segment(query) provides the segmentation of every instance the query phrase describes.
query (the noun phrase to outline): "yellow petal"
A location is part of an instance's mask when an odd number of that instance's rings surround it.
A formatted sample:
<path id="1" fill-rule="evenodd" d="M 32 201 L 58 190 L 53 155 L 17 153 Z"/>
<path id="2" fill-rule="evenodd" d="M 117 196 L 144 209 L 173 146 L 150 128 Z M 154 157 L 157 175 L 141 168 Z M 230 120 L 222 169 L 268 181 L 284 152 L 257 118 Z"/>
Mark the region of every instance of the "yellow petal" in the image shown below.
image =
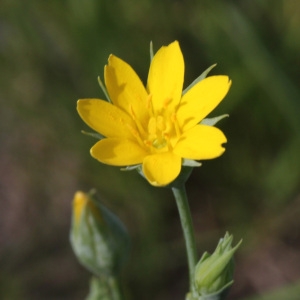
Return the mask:
<path id="1" fill-rule="evenodd" d="M 108 64 L 105 68 L 105 81 L 107 89 L 113 104 L 117 106 L 126 112 L 130 115 L 134 114 L 138 120 L 146 122 L 147 110 L 147 93 L 145 88 L 139 77 L 131 67 L 131 66 L 119 58 L 113 55 L 111 55 L 108 60 Z"/>
<path id="2" fill-rule="evenodd" d="M 173 152 L 183 158 L 196 160 L 209 159 L 215 158 L 221 155 L 225 150 L 221 145 L 227 141 L 225 136 L 222 131 L 217 128 L 212 126 L 202 125 L 197 125 L 184 133 L 178 142 L 173 150 Z"/>
<path id="3" fill-rule="evenodd" d="M 96 131 L 100 133 L 106 137 L 118 137 L 129 138 L 133 136 L 129 128 L 135 128 L 135 125 L 133 121 L 130 116 L 117 107 L 112 104 L 102 100 L 96 99 L 85 99 L 77 101 L 77 109 L 79 114 L 86 124 Z"/>
<path id="4" fill-rule="evenodd" d="M 163 153 L 159 153 L 147 156 L 143 162 L 143 172 L 149 183 L 155 186 L 164 186 L 172 182 L 179 175 L 181 168 L 181 158 L 178 156 L 170 152 Z"/>
<path id="5" fill-rule="evenodd" d="M 198 83 L 189 90 L 182 98 L 176 116 L 181 128 L 185 131 L 191 128 L 197 124 L 213 110 L 222 100 L 226 95 L 230 87 L 231 82 L 227 76 L 223 76 L 211 76 L 206 78 Z"/>
<path id="6" fill-rule="evenodd" d="M 108 138 L 100 141 L 95 144 L 91 149 L 91 155 L 95 158 L 101 162 L 109 165 L 120 166 L 126 166 L 130 165 L 141 164 L 144 158 L 148 153 L 136 143 L 132 141 L 126 139 L 112 138 Z"/>
<path id="7" fill-rule="evenodd" d="M 175 106 L 179 103 L 182 91 L 183 82 L 184 78 L 184 62 L 182 54 L 177 40 L 169 45 L 161 48 L 154 56 L 150 66 L 148 77 L 148 91 L 150 95 L 151 93 L 154 111 L 157 111 L 164 107 L 167 103 L 172 110 Z"/>

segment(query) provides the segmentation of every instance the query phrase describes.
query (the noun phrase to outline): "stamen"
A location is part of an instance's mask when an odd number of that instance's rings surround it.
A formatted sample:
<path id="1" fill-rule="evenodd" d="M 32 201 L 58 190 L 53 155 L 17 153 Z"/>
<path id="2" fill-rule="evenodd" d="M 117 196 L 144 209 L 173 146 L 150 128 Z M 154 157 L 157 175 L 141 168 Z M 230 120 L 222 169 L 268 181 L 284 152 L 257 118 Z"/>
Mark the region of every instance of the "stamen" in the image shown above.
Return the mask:
<path id="1" fill-rule="evenodd" d="M 155 117 L 151 117 L 148 124 L 148 130 L 149 136 L 156 136 L 157 124 L 156 119 Z"/>
<path id="2" fill-rule="evenodd" d="M 148 147 L 150 151 L 154 153 L 168 151 L 172 151 L 175 142 L 180 138 L 181 134 L 179 125 L 176 116 L 175 111 L 171 110 L 169 106 L 173 98 L 166 98 L 164 102 L 160 112 L 156 111 L 155 112 L 153 108 L 152 97 L 153 96 L 149 95 L 147 101 L 147 107 L 149 114 L 148 128 L 147 139 L 144 140 L 144 145 Z"/>
<path id="3" fill-rule="evenodd" d="M 125 123 L 125 124 L 129 130 L 131 134 L 132 134 L 135 139 L 136 137 L 136 139 L 141 146 L 144 147 L 144 144 L 138 131 L 129 124 L 127 123 Z"/>
<path id="4" fill-rule="evenodd" d="M 144 145 L 148 146 L 146 147 L 151 147 L 152 144 L 150 140 L 144 140 Z"/>
<path id="5" fill-rule="evenodd" d="M 130 112 L 132 117 L 135 122 L 136 120 L 136 116 L 133 109 L 132 105 L 130 103 L 130 107 L 128 108 L 130 108 Z"/>
<path id="6" fill-rule="evenodd" d="M 149 116 L 152 117 L 154 116 L 154 113 L 152 100 L 152 96 L 153 95 L 149 94 L 147 100 L 147 109 L 149 113 Z"/>
<path id="7" fill-rule="evenodd" d="M 141 123 L 139 119 L 137 118 L 136 117 L 135 113 L 131 104 L 130 105 L 130 111 L 132 118 L 135 122 L 138 129 L 143 136 L 147 136 L 145 135 L 147 134 Z"/>
<path id="8" fill-rule="evenodd" d="M 176 113 L 174 111 L 173 114 L 171 116 L 171 120 L 174 125 L 175 130 L 176 134 L 176 137 L 179 139 L 181 135 L 181 131 L 176 117 Z"/>
<path id="9" fill-rule="evenodd" d="M 166 109 L 172 100 L 172 98 L 166 98 L 163 104 L 163 107 Z"/>

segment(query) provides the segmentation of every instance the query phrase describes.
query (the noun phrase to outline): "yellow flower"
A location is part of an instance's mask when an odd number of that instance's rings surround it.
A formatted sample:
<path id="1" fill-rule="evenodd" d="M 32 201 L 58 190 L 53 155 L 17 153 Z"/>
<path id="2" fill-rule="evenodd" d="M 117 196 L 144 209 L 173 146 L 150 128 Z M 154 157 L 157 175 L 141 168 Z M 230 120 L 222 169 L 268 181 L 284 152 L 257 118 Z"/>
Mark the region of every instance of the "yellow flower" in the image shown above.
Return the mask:
<path id="1" fill-rule="evenodd" d="M 77 109 L 82 119 L 93 129 L 105 137 L 96 143 L 91 149 L 91 155 L 102 163 L 117 166 L 125 166 L 142 165 L 142 171 L 149 183 L 155 186 L 165 186 L 172 182 L 180 173 L 183 159 L 194 160 L 203 160 L 215 158 L 221 155 L 224 151 L 222 144 L 226 142 L 226 138 L 222 132 L 215 127 L 199 123 L 221 102 L 230 88 L 231 82 L 227 76 L 210 76 L 197 83 L 184 94 L 182 92 L 184 77 L 184 62 L 179 43 L 175 41 L 169 45 L 161 48 L 152 59 L 148 76 L 147 88 L 129 64 L 111 54 L 104 71 L 106 87 L 112 103 L 98 99 L 79 99 Z"/>

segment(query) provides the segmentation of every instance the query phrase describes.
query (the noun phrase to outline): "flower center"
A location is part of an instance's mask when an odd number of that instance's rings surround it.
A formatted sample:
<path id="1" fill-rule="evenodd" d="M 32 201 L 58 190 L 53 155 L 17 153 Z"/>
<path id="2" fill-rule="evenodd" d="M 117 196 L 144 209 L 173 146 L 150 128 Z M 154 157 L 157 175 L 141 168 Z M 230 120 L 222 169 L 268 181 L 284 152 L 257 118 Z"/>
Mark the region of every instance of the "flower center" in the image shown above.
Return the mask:
<path id="1" fill-rule="evenodd" d="M 156 116 L 150 117 L 148 125 L 148 136 L 146 144 L 151 144 L 155 148 L 159 150 L 162 149 L 168 145 L 168 135 L 166 123 L 162 115 L 160 115 Z"/>
<path id="2" fill-rule="evenodd" d="M 164 103 L 163 107 L 160 111 L 156 112 L 153 109 L 151 98 L 150 94 L 147 104 L 148 120 L 143 124 L 146 124 L 147 128 L 143 127 L 141 120 L 137 120 L 134 113 L 131 108 L 131 113 L 136 125 L 137 130 L 134 130 L 133 134 L 141 146 L 146 147 L 148 151 L 153 153 L 162 152 L 166 152 L 172 150 L 178 140 L 180 136 L 180 132 L 176 117 L 175 111 L 169 107 L 170 99 L 166 99 Z"/>

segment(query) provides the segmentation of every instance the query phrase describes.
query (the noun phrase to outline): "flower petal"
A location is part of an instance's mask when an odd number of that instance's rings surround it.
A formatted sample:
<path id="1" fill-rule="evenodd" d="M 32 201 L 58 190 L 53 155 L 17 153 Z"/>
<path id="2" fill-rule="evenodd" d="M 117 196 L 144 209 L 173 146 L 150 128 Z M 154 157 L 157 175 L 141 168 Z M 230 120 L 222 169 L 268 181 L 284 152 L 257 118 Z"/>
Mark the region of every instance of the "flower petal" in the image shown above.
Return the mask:
<path id="1" fill-rule="evenodd" d="M 173 151 L 176 154 L 183 158 L 197 160 L 210 159 L 215 158 L 221 155 L 225 150 L 221 145 L 227 141 L 225 136 L 222 131 L 215 127 L 204 125 L 197 125 L 189 130 L 185 132 L 177 143 Z"/>
<path id="2" fill-rule="evenodd" d="M 79 114 L 85 123 L 93 129 L 106 137 L 118 137 L 129 138 L 133 136 L 129 128 L 135 128 L 135 125 L 133 121 L 130 116 L 117 107 L 110 103 L 106 101 L 98 99 L 83 99 L 77 101 L 77 109 Z"/>
<path id="3" fill-rule="evenodd" d="M 169 152 L 165 152 L 163 153 L 159 153 L 147 156 L 143 162 L 143 172 L 149 183 L 155 186 L 164 186 L 172 182 L 179 175 L 181 168 L 181 158 L 173 153 Z"/>
<path id="4" fill-rule="evenodd" d="M 147 98 L 148 96 L 145 88 L 139 77 L 131 67 L 131 66 L 119 58 L 111 54 L 108 61 L 108 65 L 105 66 L 105 84 L 113 104 L 117 106 L 126 112 L 130 115 L 134 114 L 138 120 L 142 121 L 146 119 L 147 111 Z"/>
<path id="5" fill-rule="evenodd" d="M 154 57 L 151 63 L 148 76 L 148 91 L 150 95 L 151 93 L 154 111 L 158 111 L 162 108 L 167 104 L 172 109 L 179 103 L 182 91 L 183 82 L 184 78 L 184 62 L 182 54 L 179 45 L 177 41 L 176 41 L 165 47 L 161 47 Z"/>
<path id="6" fill-rule="evenodd" d="M 176 116 L 181 128 L 185 131 L 191 128 L 197 124 L 213 110 L 222 100 L 226 95 L 230 87 L 231 82 L 227 76 L 220 75 L 218 76 L 211 76 L 204 79 L 191 88 L 182 98 Z"/>
<path id="7" fill-rule="evenodd" d="M 141 147 L 136 143 L 132 141 L 126 139 L 112 138 L 108 138 L 100 141 L 95 144 L 91 149 L 91 155 L 95 158 L 101 162 L 109 165 L 120 166 L 125 166 L 137 164 L 141 164 L 144 158 L 148 153 Z"/>

